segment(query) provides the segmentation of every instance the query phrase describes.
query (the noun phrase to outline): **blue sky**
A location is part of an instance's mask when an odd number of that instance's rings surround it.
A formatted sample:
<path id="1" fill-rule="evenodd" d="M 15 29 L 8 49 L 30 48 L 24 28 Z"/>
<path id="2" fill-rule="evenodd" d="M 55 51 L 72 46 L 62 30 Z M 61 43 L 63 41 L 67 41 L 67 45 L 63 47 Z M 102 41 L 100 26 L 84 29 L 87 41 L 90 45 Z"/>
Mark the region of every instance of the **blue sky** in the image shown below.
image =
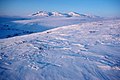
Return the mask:
<path id="1" fill-rule="evenodd" d="M 92 14 L 102 16 L 120 16 L 120 0 L 0 0 L 0 15 L 12 15 L 14 16 L 19 15 L 19 16 L 23 15 L 27 15 L 41 10 L 48 11 L 53 11 L 66 12 L 73 11 L 85 14 Z"/>

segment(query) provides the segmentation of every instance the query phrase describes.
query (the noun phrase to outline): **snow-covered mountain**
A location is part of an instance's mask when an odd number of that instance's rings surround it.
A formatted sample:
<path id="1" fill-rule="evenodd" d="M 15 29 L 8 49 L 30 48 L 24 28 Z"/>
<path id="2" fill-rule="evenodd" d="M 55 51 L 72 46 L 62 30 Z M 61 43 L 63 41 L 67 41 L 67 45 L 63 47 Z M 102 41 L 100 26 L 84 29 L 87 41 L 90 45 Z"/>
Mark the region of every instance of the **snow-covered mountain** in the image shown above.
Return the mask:
<path id="1" fill-rule="evenodd" d="M 63 16 L 65 15 L 59 12 L 48 12 L 44 11 L 40 11 L 31 15 L 34 16 L 47 16 L 45 17 L 52 16 Z"/>
<path id="2" fill-rule="evenodd" d="M 65 16 L 65 15 L 59 12 L 51 12 L 51 15 L 54 16 Z"/>
<path id="3" fill-rule="evenodd" d="M 116 19 L 112 20 L 106 20 L 90 22 L 66 26 L 61 27 L 50 30 L 44 32 L 36 33 L 29 35 L 21 36 L 12 38 L 4 39 L 0 39 L 0 80 L 120 80 L 120 45 L 120 19 L 114 20 Z"/>
<path id="4" fill-rule="evenodd" d="M 68 14 L 68 16 L 74 17 L 78 17 L 82 16 L 78 13 L 74 12 L 70 12 L 66 14 Z"/>
<path id="5" fill-rule="evenodd" d="M 80 14 L 76 12 L 71 12 L 65 13 L 55 12 L 57 11 L 53 12 L 48 12 L 44 11 L 40 11 L 31 15 L 33 16 L 42 17 L 40 16 L 44 17 L 42 16 L 46 17 L 53 16 L 58 16 L 71 17 L 85 17 L 92 18 L 96 18 L 96 16 L 92 15 Z M 97 15 L 97 17 L 98 17 L 98 16 Z"/>
<path id="6" fill-rule="evenodd" d="M 49 16 L 52 15 L 48 12 L 44 11 L 40 11 L 31 15 L 34 16 Z"/>

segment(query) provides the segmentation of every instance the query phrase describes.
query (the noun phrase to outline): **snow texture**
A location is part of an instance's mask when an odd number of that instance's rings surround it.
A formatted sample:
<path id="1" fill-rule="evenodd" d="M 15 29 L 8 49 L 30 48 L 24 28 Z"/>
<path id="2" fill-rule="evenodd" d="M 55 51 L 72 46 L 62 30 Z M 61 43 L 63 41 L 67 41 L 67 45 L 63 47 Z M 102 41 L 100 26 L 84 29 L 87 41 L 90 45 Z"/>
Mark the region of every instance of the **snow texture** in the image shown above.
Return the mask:
<path id="1" fill-rule="evenodd" d="M 120 80 L 120 20 L 109 20 L 105 21 L 100 21 L 77 24 L 73 25 L 65 26 L 42 32 L 28 35 L 21 36 L 5 39 L 1 39 L 0 42 L 0 80 Z"/>

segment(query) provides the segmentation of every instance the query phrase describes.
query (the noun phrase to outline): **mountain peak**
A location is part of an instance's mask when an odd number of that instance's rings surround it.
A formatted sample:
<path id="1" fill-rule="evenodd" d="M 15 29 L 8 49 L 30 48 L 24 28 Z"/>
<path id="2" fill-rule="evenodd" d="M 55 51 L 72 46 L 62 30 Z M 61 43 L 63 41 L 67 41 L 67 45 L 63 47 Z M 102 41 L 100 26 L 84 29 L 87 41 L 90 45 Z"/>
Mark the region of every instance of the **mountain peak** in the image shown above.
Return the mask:
<path id="1" fill-rule="evenodd" d="M 44 11 L 39 11 L 33 14 L 31 15 L 34 16 L 49 16 L 48 12 Z"/>
<path id="2" fill-rule="evenodd" d="M 69 12 L 68 15 L 71 16 L 77 16 L 75 17 L 80 16 L 80 14 L 76 12 Z"/>
<path id="3" fill-rule="evenodd" d="M 59 12 L 55 11 L 50 13 L 53 15 L 51 16 L 63 16 L 65 15 Z"/>
<path id="4" fill-rule="evenodd" d="M 76 12 L 62 13 L 55 11 L 51 12 L 43 11 L 39 11 L 35 13 L 30 16 L 38 16 L 42 17 L 40 16 L 44 17 L 42 16 L 47 17 L 52 16 L 56 16 L 59 17 L 57 16 L 63 17 L 61 16 L 68 17 L 83 17 L 94 18 L 99 16 L 90 15 L 80 14 Z"/>

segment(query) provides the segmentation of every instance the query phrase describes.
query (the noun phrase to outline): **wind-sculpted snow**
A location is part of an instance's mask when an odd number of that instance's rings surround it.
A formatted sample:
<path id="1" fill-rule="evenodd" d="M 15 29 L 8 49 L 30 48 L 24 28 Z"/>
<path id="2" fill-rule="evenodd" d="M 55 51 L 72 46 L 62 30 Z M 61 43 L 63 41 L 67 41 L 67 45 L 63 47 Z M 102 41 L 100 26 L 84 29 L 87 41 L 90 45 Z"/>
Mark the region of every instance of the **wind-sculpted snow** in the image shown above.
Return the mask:
<path id="1" fill-rule="evenodd" d="M 107 21 L 92 22 L 80 24 L 75 25 L 65 26 L 46 31 L 41 33 L 36 33 L 29 35 L 0 40 L 0 80 L 120 80 L 120 20 L 111 20 Z"/>

